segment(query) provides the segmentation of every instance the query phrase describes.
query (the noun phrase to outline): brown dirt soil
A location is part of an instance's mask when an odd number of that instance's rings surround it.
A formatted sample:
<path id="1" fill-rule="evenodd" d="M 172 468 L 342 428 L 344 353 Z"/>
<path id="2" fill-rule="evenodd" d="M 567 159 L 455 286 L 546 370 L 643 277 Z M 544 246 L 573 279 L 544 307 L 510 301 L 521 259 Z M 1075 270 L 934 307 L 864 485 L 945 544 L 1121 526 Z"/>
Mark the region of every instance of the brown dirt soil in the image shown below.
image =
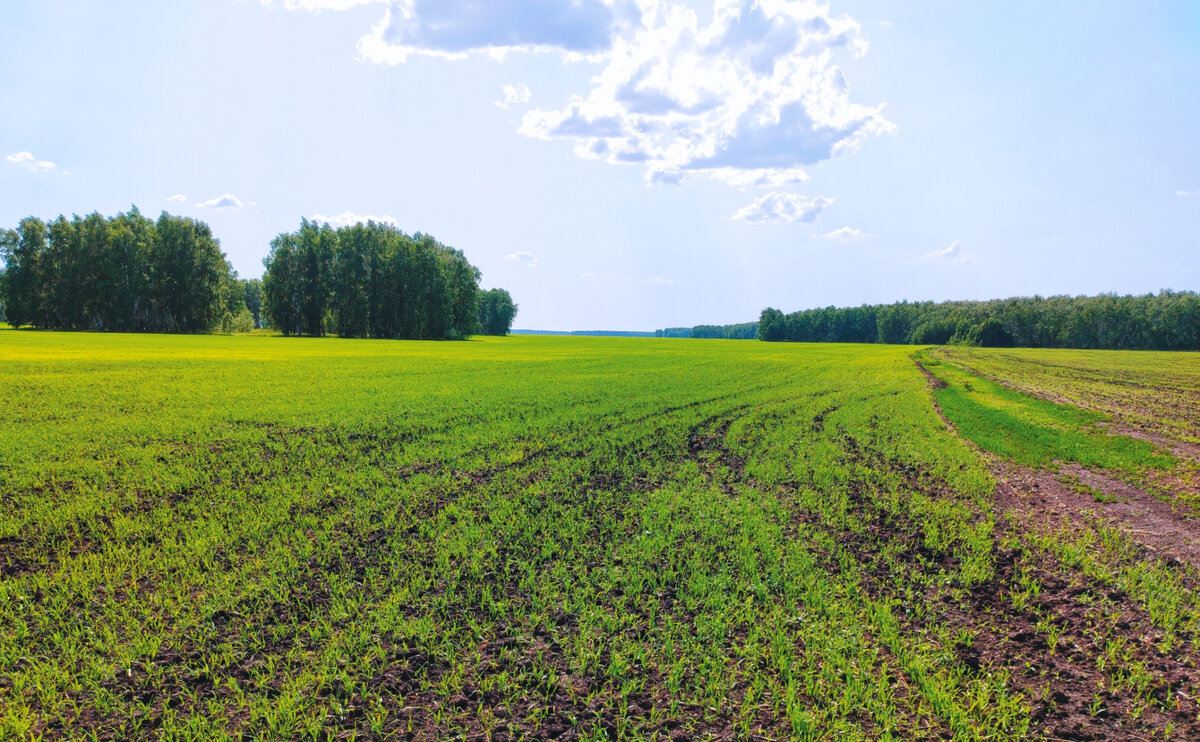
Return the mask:
<path id="1" fill-rule="evenodd" d="M 1005 671 L 1009 687 L 1022 692 L 1030 706 L 1031 738 L 1076 740 L 1141 740 L 1161 737 L 1164 729 L 1173 728 L 1177 739 L 1200 739 L 1196 702 L 1184 696 L 1192 692 L 1198 676 L 1191 659 L 1162 653 L 1155 642 L 1161 635 L 1128 596 L 1066 570 L 1045 555 L 1035 556 L 1022 550 L 997 549 L 994 579 L 973 589 L 967 601 L 959 602 L 945 594 L 939 611 L 949 623 L 975 632 L 972 642 L 952 648 L 971 672 Z M 1130 689 L 1115 682 L 1113 667 L 1101 668 L 1105 648 L 1098 638 L 1109 630 L 1125 639 L 1132 659 L 1143 664 L 1151 676 L 1150 694 L 1154 705 L 1147 705 Z M 1021 609 L 1016 608 L 1012 597 L 1021 578 L 1036 580 L 1040 588 L 1037 598 Z M 1058 633 L 1053 647 L 1048 627 Z"/>
<path id="2" fill-rule="evenodd" d="M 936 390 L 945 388 L 949 385 L 943 380 L 934 375 L 919 362 L 914 359 L 915 364 L 925 377 L 931 389 Z"/>
<path id="3" fill-rule="evenodd" d="M 1200 462 L 1200 445 L 1184 441 L 1122 423 L 1116 422 L 1099 424 L 1112 435 L 1122 435 L 1137 439 L 1146 441 L 1167 450 L 1178 459 Z"/>
<path id="4" fill-rule="evenodd" d="M 38 571 L 35 566 L 24 560 L 17 555 L 21 542 L 18 538 L 12 537 L 0 538 L 0 580 L 12 577 L 18 577 Z"/>
<path id="5" fill-rule="evenodd" d="M 991 466 L 997 479 L 996 506 L 998 511 L 1043 519 L 1047 516 L 1077 524 L 1090 526 L 1097 522 L 1118 528 L 1153 555 L 1200 567 L 1200 521 L 1177 513 L 1171 506 L 1134 486 L 1073 464 L 1063 466 L 1060 471 L 1101 495 L 1079 491 L 1063 481 L 1060 475 L 996 461 Z"/>

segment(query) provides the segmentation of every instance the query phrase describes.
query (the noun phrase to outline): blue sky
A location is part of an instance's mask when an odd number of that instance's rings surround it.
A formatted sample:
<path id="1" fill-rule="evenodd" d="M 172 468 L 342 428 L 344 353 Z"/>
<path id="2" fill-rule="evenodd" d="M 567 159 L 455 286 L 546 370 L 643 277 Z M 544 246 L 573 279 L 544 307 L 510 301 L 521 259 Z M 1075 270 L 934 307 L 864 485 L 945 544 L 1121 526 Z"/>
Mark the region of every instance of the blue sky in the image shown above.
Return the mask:
<path id="1" fill-rule="evenodd" d="M 57 2 L 1 0 L 0 21 L 0 226 L 14 226 L 22 216 L 163 209 L 209 221 L 238 272 L 255 277 L 273 235 L 296 228 L 301 216 L 386 218 L 460 248 L 483 271 L 483 285 L 508 287 L 521 307 L 516 326 L 544 329 L 634 329 L 753 320 L 768 305 L 783 309 L 907 300 L 1200 289 L 1200 3 L 1026 2 L 727 0 L 401 0 L 252 0 Z"/>

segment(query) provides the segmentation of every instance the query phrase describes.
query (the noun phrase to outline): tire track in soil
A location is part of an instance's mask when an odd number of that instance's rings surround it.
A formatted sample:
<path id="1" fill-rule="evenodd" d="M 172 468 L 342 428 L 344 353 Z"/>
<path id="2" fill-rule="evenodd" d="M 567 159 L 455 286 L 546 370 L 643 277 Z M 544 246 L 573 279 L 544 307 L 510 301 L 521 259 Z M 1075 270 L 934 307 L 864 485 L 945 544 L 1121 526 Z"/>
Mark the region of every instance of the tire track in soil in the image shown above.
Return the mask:
<path id="1" fill-rule="evenodd" d="M 441 676 L 440 663 L 419 652 L 414 664 L 409 659 L 385 669 L 368 684 L 374 694 L 382 691 L 405 700 L 405 725 L 414 727 L 408 738 L 433 738 L 448 732 L 447 723 L 434 720 L 439 713 L 469 740 L 506 740 L 527 737 L 574 740 L 590 723 L 614 738 L 624 720 L 645 725 L 652 709 L 668 707 L 671 699 L 665 695 L 663 679 L 654 668 L 643 669 L 644 690 L 627 697 L 628 708 L 621 712 L 614 688 L 603 693 L 603 679 L 576 674 L 563 647 L 574 640 L 575 617 L 558 611 L 552 618 L 552 626 L 501 628 L 496 637 L 484 639 L 466 672 L 460 692 L 446 700 L 438 692 L 419 690 Z M 715 740 L 736 739 L 735 718 L 728 716 L 705 719 L 699 728 L 684 730 L 680 718 L 668 718 L 639 730 L 679 742 L 706 735 Z M 521 703 L 546 715 L 534 723 L 518 709 L 502 706 L 498 692 L 483 689 L 488 676 L 507 671 L 517 682 L 536 671 L 550 672 L 550 682 L 525 688 Z M 741 405 L 703 420 L 690 431 L 684 460 L 698 456 L 714 437 L 701 431 L 721 419 L 721 436 L 748 405 Z M 578 483 L 595 488 L 645 491 L 656 484 L 638 474 L 631 477 L 604 477 Z M 483 486 L 509 468 L 526 468 L 548 455 L 561 452 L 560 448 L 542 449 L 512 465 L 483 472 L 469 483 L 473 487 Z M 491 586 L 508 600 L 519 601 L 522 597 L 517 586 L 494 579 Z M 667 596 L 659 615 L 681 611 L 673 596 Z M 728 398 L 720 397 L 667 409 L 673 412 Z M 722 463 L 739 472 L 742 465 L 736 458 L 725 458 Z M 492 718 L 495 728 L 485 729 L 480 720 L 481 716 Z M 704 719 L 706 709 L 697 709 L 691 720 Z M 344 720 L 331 726 L 338 729 L 354 728 Z M 477 620 L 487 620 L 478 609 L 470 609 Z M 760 720 L 765 726 L 776 720 L 764 714 Z M 396 649 L 401 658 L 415 650 Z M 607 653 L 599 661 L 602 667 L 608 660 Z"/>
<path id="2" fill-rule="evenodd" d="M 709 482 L 718 485 L 726 495 L 736 496 L 731 484 L 736 483 L 765 496 L 766 490 L 761 484 L 745 475 L 746 461 L 731 452 L 725 442 L 730 425 L 743 415 L 739 414 L 718 424 L 705 434 L 702 429 L 713 425 L 720 416 L 706 421 L 695 427 L 689 437 L 689 452 L 687 458 L 702 464 L 707 459 L 710 463 L 702 466 Z M 936 715 L 921 713 L 917 682 L 907 674 L 899 660 L 884 643 L 872 636 L 878 651 L 882 670 L 895 679 L 892 700 L 900 716 L 892 720 L 894 732 L 925 738 L 951 739 L 950 728 Z M 795 491 L 789 486 L 783 486 L 780 491 L 794 521 L 831 532 L 835 539 L 845 538 L 845 532 L 832 532 L 831 527 L 822 523 L 820 516 L 798 506 L 794 501 Z M 787 723 L 764 712 L 757 717 L 759 731 L 772 731 L 774 740 L 787 738 L 794 732 Z M 832 405 L 817 413 L 808 427 L 815 434 L 823 434 L 826 417 L 839 409 L 841 405 Z M 856 721 L 867 736 L 879 733 L 874 720 L 862 711 Z M 842 570 L 833 555 L 826 554 L 819 560 L 823 567 L 835 573 Z M 716 464 L 726 467 L 726 478 L 717 480 Z M 814 699 L 806 698 L 809 709 L 815 709 L 817 704 Z M 785 525 L 784 533 L 791 531 L 794 538 L 799 534 Z M 744 640 L 747 632 L 742 630 L 735 635 Z M 728 739 L 727 735 L 718 735 L 715 739 Z M 730 702 L 735 707 L 741 704 Z M 785 496 L 791 491 L 792 497 Z"/>
<path id="3" fill-rule="evenodd" d="M 244 684 L 270 658 L 281 658 L 307 635 L 307 627 L 318 618 L 333 599 L 325 575 L 331 573 L 350 575 L 360 582 L 368 569 L 378 569 L 384 561 L 403 552 L 409 560 L 420 560 L 422 549 L 396 549 L 397 541 L 413 536 L 420 522 L 434 517 L 463 494 L 486 486 L 509 470 L 535 469 L 539 462 L 565 451 L 567 443 L 532 448 L 517 462 L 489 466 L 472 473 L 454 471 L 454 488 L 436 494 L 432 502 L 415 511 L 407 529 L 376 529 L 349 551 L 333 555 L 333 562 L 325 566 L 310 558 L 283 600 L 276 600 L 261 610 L 252 601 L 219 611 L 207 618 L 217 630 L 215 644 L 258 636 L 262 645 L 255 653 L 234 658 L 231 664 L 213 668 L 217 677 L 231 677 Z M 229 697 L 226 685 L 197 675 L 195 668 L 208 662 L 208 654 L 198 649 L 190 637 L 177 637 L 175 641 L 168 640 L 155 656 L 102 680 L 100 686 L 125 702 L 150 704 L 152 710 L 142 721 L 147 730 L 157 729 L 166 713 L 182 711 L 180 698 L 195 693 L 200 704 L 192 709 L 199 710 L 205 700 Z M 447 702 L 449 709 L 442 709 L 441 695 L 420 691 L 420 684 L 435 682 L 444 673 L 444 664 L 414 648 L 396 646 L 393 655 L 397 660 L 370 684 L 374 688 L 390 687 L 406 699 L 406 724 L 416 721 L 416 738 L 436 738 L 447 730 L 433 722 L 433 714 L 478 711 L 482 696 L 468 688 Z M 68 727 L 91 730 L 100 739 L 120 739 L 123 717 L 97 713 L 90 694 L 75 694 L 81 713 Z M 630 427 L 659 416 L 727 400 L 741 395 L 733 392 L 671 406 L 606 425 L 604 432 Z M 371 698 L 358 695 L 342 705 L 351 710 L 340 718 L 331 717 L 327 729 L 364 731 L 364 718 Z M 340 521 L 343 526 L 348 503 L 341 497 L 318 498 L 302 508 L 292 506 L 291 517 L 307 512 Z M 577 713 L 593 711 L 607 730 L 612 714 L 593 703 L 583 710 L 573 701 L 563 700 L 561 691 L 554 698 L 556 708 Z M 438 461 L 416 461 L 397 471 L 398 481 L 406 481 L 414 475 L 445 471 Z M 299 631 L 277 639 L 271 637 L 272 628 L 281 622 L 298 622 Z M 534 735 L 568 739 L 573 738 L 565 724 L 558 724 Z M 65 730 L 61 721 L 45 720 L 41 729 L 54 739 Z M 379 436 L 355 434 L 350 440 L 376 446 Z M 544 637 L 538 637 L 531 649 L 539 659 L 546 653 Z M 165 677 L 153 685 L 146 669 L 153 664 Z M 496 586 L 513 599 L 521 598 L 514 585 Z M 565 658 L 551 651 L 550 658 L 567 670 Z M 233 621 L 233 617 L 263 617 L 262 621 Z M 243 728 L 229 732 L 253 735 L 258 730 Z M 516 669 L 524 670 L 531 664 L 527 656 Z M 275 691 L 287 678 L 275 678 L 272 687 Z M 482 727 L 468 738 L 484 739 Z M 505 740 L 504 732 L 492 739 Z M 304 434 L 318 432 L 306 428 Z"/>
<path id="4" fill-rule="evenodd" d="M 1091 527 L 1095 509 L 1082 507 L 1080 494 L 1070 491 L 1051 474 L 1001 462 L 959 437 L 987 461 L 997 481 L 994 503 L 996 526 L 992 549 L 994 578 L 972 589 L 965 605 L 948 595 L 928 597 L 950 626 L 979 630 L 970 647 L 954 647 L 959 659 L 974 673 L 994 666 L 1006 670 L 1013 688 L 1023 693 L 1031 705 L 1032 731 L 1046 738 L 1073 740 L 1140 740 L 1163 737 L 1169 727 L 1181 738 L 1200 739 L 1200 722 L 1193 688 L 1200 679 L 1196 657 L 1183 649 L 1189 637 L 1180 637 L 1177 653 L 1164 653 L 1155 642 L 1163 633 L 1154 627 L 1147 612 L 1128 595 L 1079 573 L 1070 574 L 1048 554 L 1037 554 L 1024 529 L 1046 529 L 1046 513 L 1060 512 L 1077 526 Z M 1133 487 L 1074 466 L 1073 474 L 1086 481 L 1126 493 L 1136 501 L 1118 512 L 1127 518 L 1122 523 L 1136 535 L 1147 536 L 1146 529 L 1128 528 L 1130 523 L 1170 529 L 1156 537 L 1159 548 L 1173 547 L 1187 556 L 1200 547 L 1192 544 L 1197 529 L 1182 520 L 1163 503 Z M 1113 620 L 1109 624 L 1129 646 L 1132 660 L 1142 663 L 1154 679 L 1150 696 L 1158 705 L 1143 705 L 1129 689 L 1116 689 L 1111 675 L 1099 669 L 1104 648 L 1095 640 L 1102 629 L 1100 617 L 1086 608 L 1099 595 Z M 1022 576 L 1035 578 L 1041 587 L 1030 611 L 1017 610 L 1010 598 Z M 1059 630 L 1058 651 L 1053 651 L 1037 624 L 1046 619 Z M 928 381 L 931 391 L 946 385 L 913 359 Z M 952 434 L 959 435 L 931 395 L 932 406 Z M 1014 535 L 1021 550 L 1005 549 L 1001 543 Z M 1047 496 L 1023 494 L 1031 489 Z"/>
<path id="5" fill-rule="evenodd" d="M 499 742 L 523 738 L 576 740 L 590 724 L 615 740 L 622 723 L 631 722 L 639 734 L 679 742 L 699 738 L 728 741 L 738 739 L 737 719 L 731 714 L 713 716 L 710 709 L 681 707 L 681 715 L 650 723 L 651 710 L 666 708 L 672 703 L 659 670 L 652 667 L 642 669 L 643 690 L 620 699 L 615 688 L 604 691 L 604 678 L 579 675 L 572 666 L 563 646 L 573 642 L 576 618 L 558 610 L 548 626 L 502 628 L 495 638 L 484 640 L 459 692 L 442 707 L 467 740 L 492 740 Z M 425 739 L 446 735 L 446 726 L 433 720 L 442 700 L 436 692 L 422 692 L 413 687 L 422 675 L 437 672 L 432 662 L 424 662 L 416 673 L 402 668 L 390 667 L 369 683 L 373 693 L 381 691 L 404 697 L 408 712 L 406 723 L 415 727 L 407 738 Z M 687 449 L 680 459 L 700 462 L 708 451 L 717 451 L 717 459 L 738 479 L 745 464 L 726 450 L 722 443 L 729 427 L 749 405 L 741 405 L 703 420 L 689 431 Z M 488 676 L 505 671 L 519 682 L 525 673 L 540 669 L 549 670 L 553 680 L 540 687 L 528 688 L 520 703 L 545 714 L 541 720 L 530 723 L 518 710 L 502 706 L 499 693 L 482 689 Z M 588 481 L 589 487 L 651 489 L 654 485 L 638 476 Z M 659 616 L 674 614 L 689 618 L 673 594 L 660 596 Z M 785 732 L 784 723 L 762 710 L 756 719 L 759 728 Z M 511 600 L 521 599 L 516 585 L 493 585 Z M 738 709 L 746 688 L 735 688 L 730 696 L 728 709 Z M 495 721 L 496 728 L 485 730 L 480 721 L 481 711 Z M 607 665 L 610 656 L 605 649 L 597 666 Z M 706 476 L 711 477 L 715 466 L 709 463 Z M 695 724 L 685 729 L 684 719 Z M 620 703 L 629 703 L 622 712 Z"/>
<path id="6" fill-rule="evenodd" d="M 1134 485 L 1082 467 L 1074 463 L 1060 464 L 1060 472 L 1076 478 L 1100 494 L 1101 498 L 1091 498 L 1066 486 L 1052 473 L 1004 462 L 958 435 L 957 430 L 931 395 L 931 401 L 937 415 L 950 431 L 987 461 L 997 484 L 994 500 L 998 516 L 1013 509 L 1033 513 L 1049 513 L 1063 517 L 1080 526 L 1093 527 L 1097 521 L 1116 527 L 1145 549 L 1170 561 L 1187 563 L 1200 569 L 1200 520 L 1182 515 L 1171 505 Z M 945 388 L 946 384 L 914 359 L 916 365 L 926 377 L 931 390 Z M 1143 433 L 1136 436 L 1161 446 L 1172 442 Z"/>
<path id="7" fill-rule="evenodd" d="M 1056 520 L 1087 528 L 1104 525 L 1118 529 L 1147 552 L 1147 558 L 1159 557 L 1171 564 L 1185 563 L 1200 569 L 1200 521 L 1180 516 L 1171 506 L 1133 485 L 1084 468 L 1076 464 L 1062 465 L 1059 472 L 1075 478 L 1097 494 L 1090 495 L 1072 488 L 1052 473 L 1035 470 L 999 461 L 992 461 L 992 472 L 997 481 L 996 507 L 1006 513 L 1042 518 L 1049 514 Z"/>
<path id="8" fill-rule="evenodd" d="M 1194 738 L 1200 738 L 1196 703 L 1182 699 L 1174 710 L 1149 707 L 1136 720 L 1131 715 L 1141 704 L 1128 689 L 1112 690 L 1113 677 L 1097 668 L 1104 649 L 1094 641 L 1100 623 L 1089 613 L 1080 596 L 1105 596 L 1108 609 L 1120 612 L 1116 627 L 1132 644 L 1132 659 L 1143 663 L 1153 676 L 1153 698 L 1161 704 L 1195 682 L 1194 658 L 1162 654 L 1152 642 L 1139 639 L 1158 635 L 1145 612 L 1126 595 L 1075 574 L 1069 580 L 1045 554 L 1032 565 L 1022 564 L 1029 553 L 1001 547 L 1002 535 L 993 544 L 994 577 L 973 588 L 964 599 L 956 599 L 952 591 L 928 588 L 923 598 L 935 616 L 955 633 L 960 630 L 976 634 L 970 645 L 949 647 L 969 673 L 985 673 L 1000 669 L 1009 676 L 1009 687 L 1021 693 L 1029 704 L 1033 735 L 1072 740 L 1141 740 L 1162 735 L 1168 724 Z M 956 568 L 951 555 L 931 551 L 923 545 L 917 525 L 902 518 L 885 520 L 877 517 L 868 527 L 866 536 L 852 536 L 841 541 L 864 567 L 865 589 L 875 600 L 904 599 L 897 585 L 911 580 L 899 579 L 893 567 L 878 561 L 875 545 L 885 538 L 903 544 L 895 562 L 912 571 L 924 571 L 927 576 Z M 1016 609 L 1010 598 L 1022 576 L 1033 576 L 1042 585 L 1037 598 L 1025 609 Z M 1060 631 L 1058 651 L 1053 651 L 1038 627 L 1045 619 Z M 899 617 L 907 633 L 922 634 L 925 627 Z M 1014 532 L 1012 525 L 1000 518 L 997 531 L 1005 536 Z M 1102 705 L 1092 713 L 1098 697 Z"/>

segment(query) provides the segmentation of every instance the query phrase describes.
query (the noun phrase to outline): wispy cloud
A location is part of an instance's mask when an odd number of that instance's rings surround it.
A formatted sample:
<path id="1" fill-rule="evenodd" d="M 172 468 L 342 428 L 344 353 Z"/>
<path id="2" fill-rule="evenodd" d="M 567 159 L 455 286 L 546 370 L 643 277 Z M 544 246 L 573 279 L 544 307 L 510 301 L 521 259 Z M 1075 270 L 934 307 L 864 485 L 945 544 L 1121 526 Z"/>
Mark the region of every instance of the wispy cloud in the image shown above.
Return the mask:
<path id="1" fill-rule="evenodd" d="M 279 4 L 289 10 L 304 10 L 315 13 L 325 10 L 341 11 L 368 4 L 383 4 L 389 0 L 283 0 Z M 263 5 L 271 5 L 273 0 L 261 0 Z"/>
<path id="2" fill-rule="evenodd" d="M 1175 195 L 1182 196 L 1200 196 L 1200 190 L 1191 191 L 1185 190 L 1178 190 Z"/>
<path id="3" fill-rule="evenodd" d="M 956 263 L 969 263 L 974 261 L 963 252 L 963 245 L 961 241 L 956 241 L 946 248 L 929 253 L 922 257 L 928 260 L 941 260 Z"/>
<path id="4" fill-rule="evenodd" d="M 184 195 L 180 194 L 176 194 L 163 199 L 169 203 L 184 203 L 188 200 Z"/>
<path id="5" fill-rule="evenodd" d="M 528 268 L 534 268 L 538 266 L 538 259 L 532 252 L 526 251 L 519 251 L 505 255 L 505 260 L 508 261 L 524 263 Z"/>
<path id="6" fill-rule="evenodd" d="M 522 84 L 513 85 L 511 84 L 506 84 L 502 86 L 503 99 L 495 101 L 495 105 L 503 109 L 508 110 L 515 104 L 524 104 L 529 102 L 531 98 L 531 91 L 526 85 Z"/>
<path id="7" fill-rule="evenodd" d="M 211 208 L 219 210 L 239 210 L 254 203 L 244 203 L 238 198 L 232 194 L 227 193 L 220 196 L 194 204 L 198 208 Z"/>
<path id="8" fill-rule="evenodd" d="M 399 227 L 399 220 L 389 215 L 383 215 L 361 214 L 349 211 L 344 211 L 336 215 L 328 216 L 321 214 L 314 214 L 311 220 L 321 223 L 327 223 L 335 227 L 353 226 L 360 223 L 365 224 L 372 222 Z"/>
<path id="9" fill-rule="evenodd" d="M 21 165 L 32 171 L 41 172 L 47 172 L 56 168 L 56 163 L 45 160 L 37 160 L 32 153 L 26 151 L 22 151 L 5 156 L 5 159 L 9 162 L 14 164 Z"/>
<path id="10" fill-rule="evenodd" d="M 812 238 L 817 239 L 829 240 L 844 243 L 848 243 L 856 241 L 872 236 L 856 228 L 847 227 L 843 227 L 823 234 L 814 234 Z"/>
<path id="11" fill-rule="evenodd" d="M 660 285 L 669 285 L 675 283 L 675 279 L 666 278 L 657 275 L 651 276 L 648 280 L 649 284 Z"/>
<path id="12" fill-rule="evenodd" d="M 776 221 L 793 222 L 797 221 L 808 222 L 814 221 L 824 208 L 833 202 L 833 199 L 820 196 L 813 198 L 787 193 L 778 192 L 763 195 L 733 215 L 732 219 L 740 221 L 753 222 Z"/>

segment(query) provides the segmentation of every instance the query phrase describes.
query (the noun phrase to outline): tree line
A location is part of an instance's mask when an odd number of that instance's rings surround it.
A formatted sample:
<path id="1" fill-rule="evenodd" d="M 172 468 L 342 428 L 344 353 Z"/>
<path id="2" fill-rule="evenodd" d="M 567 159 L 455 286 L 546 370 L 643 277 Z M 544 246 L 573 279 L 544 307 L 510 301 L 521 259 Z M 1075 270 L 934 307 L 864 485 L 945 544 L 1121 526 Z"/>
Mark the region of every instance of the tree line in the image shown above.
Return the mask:
<path id="1" fill-rule="evenodd" d="M 11 325 L 51 329 L 198 333 L 220 331 L 236 333 L 269 326 L 286 334 L 322 335 L 330 332 L 349 337 L 456 339 L 477 332 L 506 335 L 518 308 L 506 290 L 479 291 L 480 272 L 459 252 L 421 233 L 411 237 L 389 226 L 370 223 L 336 230 L 304 219 L 296 233 L 282 234 L 272 242 L 264 279 L 239 279 L 206 223 L 164 212 L 156 221 L 143 216 L 136 207 L 108 219 L 97 213 L 47 222 L 28 216 L 14 230 L 0 230 L 0 317 Z"/>
<path id="2" fill-rule="evenodd" d="M 272 241 L 263 282 L 265 312 L 273 326 L 285 334 L 318 336 L 333 332 L 344 337 L 424 339 L 459 339 L 478 332 L 500 335 L 508 333 L 517 308 L 506 290 L 479 291 L 480 273 L 460 251 L 443 245 L 431 236 L 419 233 L 410 236 L 390 225 L 371 222 L 336 229 L 304 219 L 296 232 L 281 234 Z"/>
<path id="3" fill-rule="evenodd" d="M 248 306 L 257 282 L 239 281 L 206 223 L 164 213 L 156 221 L 144 216 L 134 207 L 109 219 L 97 213 L 69 219 L 62 215 L 48 223 L 32 216 L 22 220 L 16 230 L 0 230 L 0 252 L 5 262 L 2 291 L 5 320 L 13 326 L 27 325 L 53 329 L 168 332 L 201 332 L 254 324 L 254 316 Z"/>
<path id="4" fill-rule="evenodd" d="M 992 347 L 1023 347 L 1120 349 L 1200 350 L 1200 296 L 1194 292 L 1165 290 L 1155 294 L 1118 296 L 1113 294 L 1087 296 L 1023 297 L 989 301 L 909 302 L 841 308 L 831 307 L 799 311 L 788 315 L 772 307 L 762 311 L 758 325 L 758 338 L 767 341 L 923 344 L 959 344 Z"/>
<path id="5" fill-rule="evenodd" d="M 691 327 L 678 327 L 656 330 L 655 337 L 678 338 L 733 339 L 754 339 L 758 336 L 759 323 L 754 322 L 726 325 L 698 325 Z"/>

